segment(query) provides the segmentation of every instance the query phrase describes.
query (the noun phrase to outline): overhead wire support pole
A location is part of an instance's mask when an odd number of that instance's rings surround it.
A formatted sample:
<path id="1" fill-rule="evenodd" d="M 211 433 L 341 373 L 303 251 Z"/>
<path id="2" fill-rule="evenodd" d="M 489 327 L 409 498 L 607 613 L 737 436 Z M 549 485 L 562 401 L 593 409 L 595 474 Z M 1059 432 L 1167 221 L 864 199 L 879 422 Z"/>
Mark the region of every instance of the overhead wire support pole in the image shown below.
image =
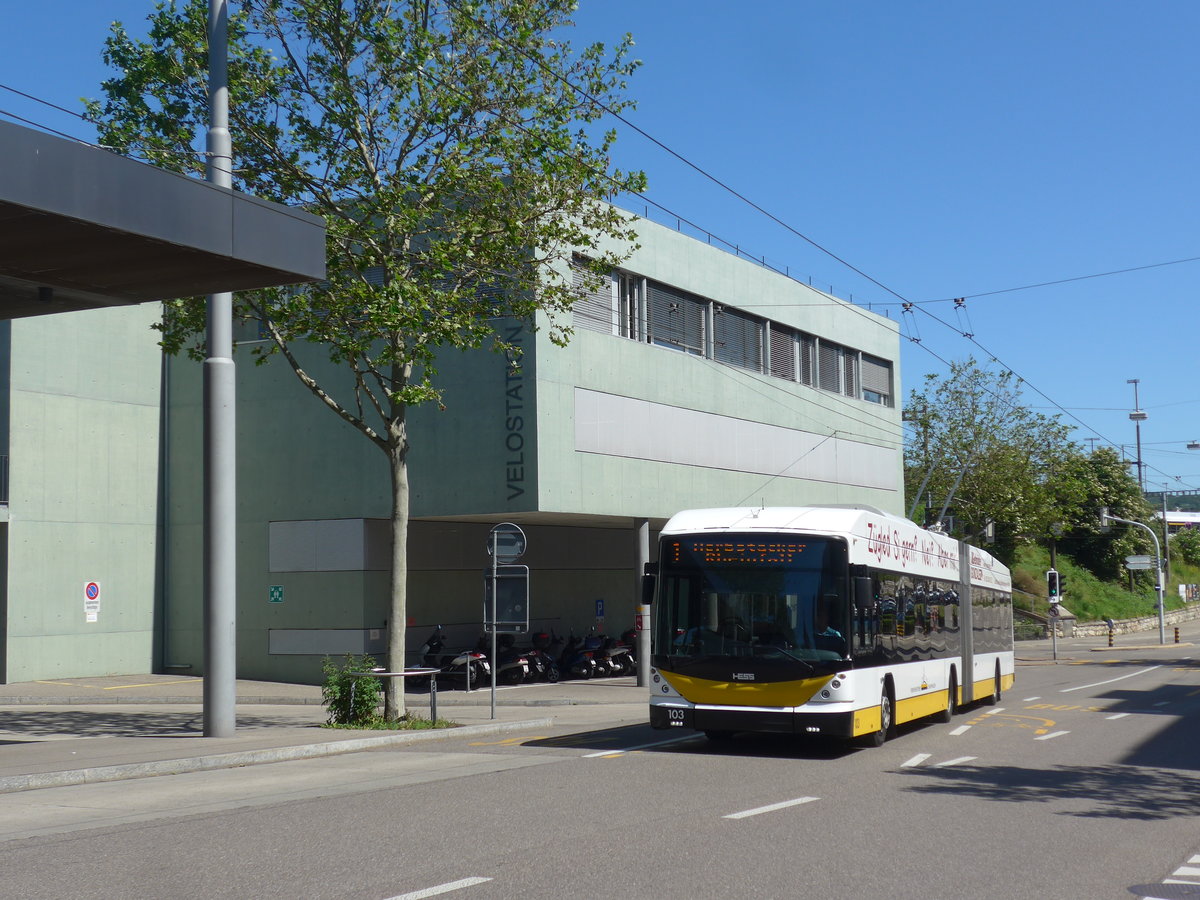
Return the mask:
<path id="1" fill-rule="evenodd" d="M 235 375 L 232 354 L 232 292 L 210 294 L 207 303 L 207 355 L 203 365 L 204 401 L 204 631 L 203 733 L 205 737 L 232 737 L 236 730 L 236 515 Z M 232 150 L 228 122 L 228 0 L 209 0 L 208 42 L 209 56 L 209 125 L 206 142 L 206 181 L 219 188 L 232 189 Z"/>

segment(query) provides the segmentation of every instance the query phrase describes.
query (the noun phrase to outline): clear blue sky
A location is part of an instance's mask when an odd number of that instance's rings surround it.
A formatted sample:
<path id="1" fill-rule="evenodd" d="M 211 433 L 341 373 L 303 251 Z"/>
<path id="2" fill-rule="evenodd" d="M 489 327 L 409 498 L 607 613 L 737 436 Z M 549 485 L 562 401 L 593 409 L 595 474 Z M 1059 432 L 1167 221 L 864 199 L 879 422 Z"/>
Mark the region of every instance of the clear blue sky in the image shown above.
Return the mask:
<path id="1" fill-rule="evenodd" d="M 632 131 L 623 128 L 615 162 L 648 171 L 651 200 L 748 252 L 834 293 L 902 321 L 903 344 L 903 392 L 951 359 L 996 357 L 1049 399 L 1027 387 L 1026 402 L 1075 424 L 1077 441 L 1133 446 L 1133 388 L 1126 379 L 1138 378 L 1148 487 L 1200 488 L 1200 453 L 1184 446 L 1200 437 L 1196 353 L 1200 260 L 1026 290 L 1010 288 L 1200 257 L 1200 129 L 1198 123 L 1200 5 L 1190 0 L 1148 0 L 1142 4 L 1016 0 L 1006 3 L 774 0 L 734 4 L 712 0 L 582 0 L 575 40 L 611 40 L 632 31 L 643 65 L 629 85 L 640 106 L 626 117 L 662 143 L 887 288 L 891 293 L 830 257 Z M 45 0 L 6 4 L 0 43 L 0 83 L 75 110 L 106 75 L 98 55 L 110 20 L 121 19 L 136 33 L 152 5 L 151 0 Z M 0 89 L 0 109 L 86 139 L 90 132 L 77 120 Z M 896 295 L 918 303 L 919 312 L 903 314 Z M 923 302 L 967 297 L 965 313 L 949 302 Z"/>

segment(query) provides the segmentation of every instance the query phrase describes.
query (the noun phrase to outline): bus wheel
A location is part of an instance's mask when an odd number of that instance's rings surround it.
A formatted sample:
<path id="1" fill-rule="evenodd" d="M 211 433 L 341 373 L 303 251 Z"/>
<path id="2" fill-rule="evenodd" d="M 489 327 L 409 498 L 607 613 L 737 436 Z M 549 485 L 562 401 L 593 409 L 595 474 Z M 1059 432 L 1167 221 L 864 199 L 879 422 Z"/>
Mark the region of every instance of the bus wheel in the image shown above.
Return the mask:
<path id="1" fill-rule="evenodd" d="M 987 702 L 994 705 L 1000 702 L 1002 698 L 1001 676 L 999 666 L 997 663 L 994 679 L 994 690 Z"/>
<path id="2" fill-rule="evenodd" d="M 950 723 L 956 711 L 957 688 L 956 677 L 952 671 L 950 678 L 946 708 L 934 716 L 935 721 L 943 724 Z"/>
<path id="3" fill-rule="evenodd" d="M 727 742 L 731 740 L 734 732 L 726 730 L 705 730 L 704 734 L 708 740 L 715 742 Z"/>
<path id="4" fill-rule="evenodd" d="M 886 685 L 882 689 L 880 704 L 880 713 L 881 721 L 880 728 L 875 732 L 865 737 L 863 742 L 868 747 L 881 747 L 891 735 L 894 727 L 892 701 Z"/>

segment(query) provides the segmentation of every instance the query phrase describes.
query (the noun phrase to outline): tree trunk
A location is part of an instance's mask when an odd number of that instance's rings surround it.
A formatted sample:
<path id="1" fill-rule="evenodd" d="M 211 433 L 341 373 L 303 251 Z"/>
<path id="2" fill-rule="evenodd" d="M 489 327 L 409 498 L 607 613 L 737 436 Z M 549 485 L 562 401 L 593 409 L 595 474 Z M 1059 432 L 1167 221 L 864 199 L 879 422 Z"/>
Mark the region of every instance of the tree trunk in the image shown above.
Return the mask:
<path id="1" fill-rule="evenodd" d="M 389 464 L 391 479 L 392 519 L 390 605 L 388 621 L 388 669 L 394 672 L 402 671 L 405 666 L 405 653 L 407 622 L 406 600 L 407 578 L 407 540 L 409 517 L 409 486 L 408 482 L 406 424 L 402 414 L 393 420 L 389 429 Z M 385 719 L 396 720 L 406 715 L 403 678 L 387 678 L 386 682 L 384 711 Z"/>

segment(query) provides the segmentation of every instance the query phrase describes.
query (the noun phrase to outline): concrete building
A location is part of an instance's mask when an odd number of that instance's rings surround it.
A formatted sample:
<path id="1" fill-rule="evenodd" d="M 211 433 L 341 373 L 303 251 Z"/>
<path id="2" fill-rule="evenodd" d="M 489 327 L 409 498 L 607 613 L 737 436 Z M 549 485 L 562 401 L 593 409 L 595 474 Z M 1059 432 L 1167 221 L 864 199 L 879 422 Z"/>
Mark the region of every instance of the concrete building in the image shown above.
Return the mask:
<path id="1" fill-rule="evenodd" d="M 125 159 L 109 152 L 0 121 L 0 142 L 6 158 L 0 177 L 0 679 L 9 682 L 80 675 L 153 672 L 161 660 L 162 609 L 161 532 L 165 493 L 163 362 L 152 325 L 160 317 L 159 299 L 320 279 L 324 274 L 324 225 L 317 217 Z"/>
<path id="2" fill-rule="evenodd" d="M 573 340 L 563 349 L 551 343 L 546 331 L 515 321 L 503 325 L 504 336 L 523 350 L 519 369 L 489 351 L 444 356 L 439 365 L 445 409 L 426 406 L 410 414 L 413 530 L 410 537 L 409 646 L 415 650 L 435 623 L 445 625 L 457 643 L 473 643 L 482 622 L 482 579 L 488 530 L 498 522 L 516 522 L 528 535 L 532 620 L 564 634 L 598 624 L 613 634 L 631 626 L 636 589 L 638 524 L 655 531 L 678 509 L 703 506 L 865 503 L 903 514 L 898 329 L 893 322 L 682 234 L 643 220 L 637 224 L 640 248 L 602 290 L 576 305 Z M 389 516 L 386 458 L 372 444 L 314 400 L 281 359 L 264 366 L 239 365 L 239 547 L 238 672 L 243 678 L 318 680 L 321 655 L 383 650 L 386 636 Z M 199 672 L 202 660 L 199 370 L 195 362 L 170 360 L 164 419 L 166 452 L 161 664 L 173 671 Z M 304 363 L 337 380 L 312 354 Z"/>

